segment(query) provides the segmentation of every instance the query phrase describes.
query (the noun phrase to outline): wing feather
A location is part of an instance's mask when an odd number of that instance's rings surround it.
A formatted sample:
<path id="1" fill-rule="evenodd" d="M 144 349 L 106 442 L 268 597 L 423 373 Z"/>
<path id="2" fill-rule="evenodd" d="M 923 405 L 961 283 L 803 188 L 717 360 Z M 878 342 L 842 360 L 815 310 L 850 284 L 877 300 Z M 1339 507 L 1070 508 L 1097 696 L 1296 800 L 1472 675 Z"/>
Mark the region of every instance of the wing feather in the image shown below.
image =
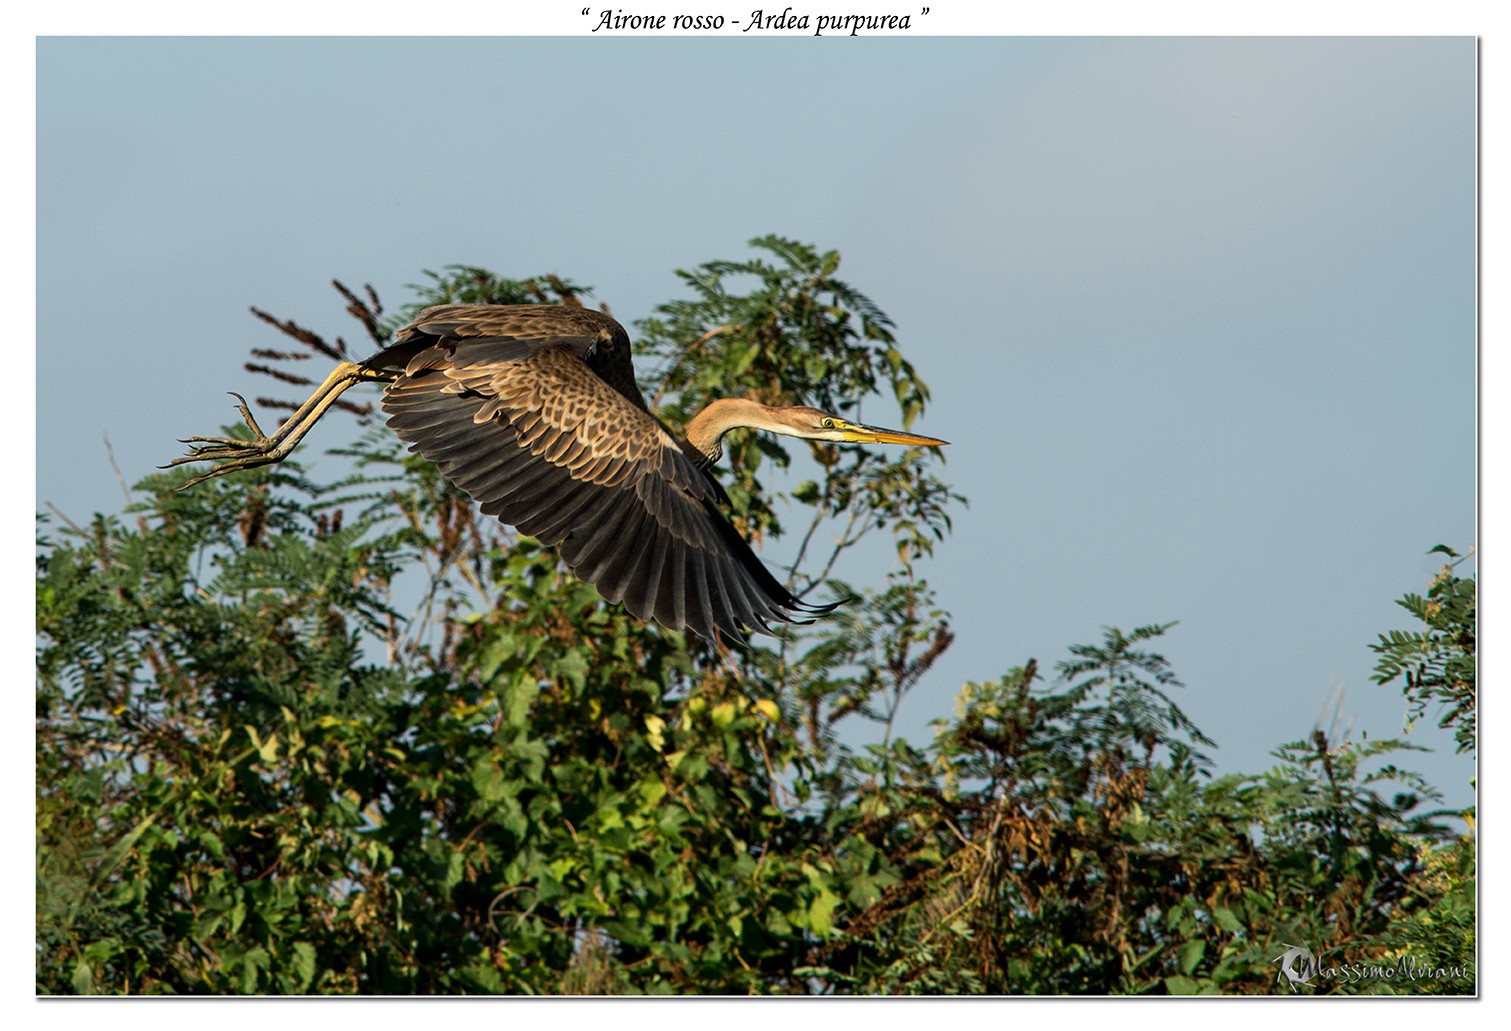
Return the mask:
<path id="1" fill-rule="evenodd" d="M 629 579 L 621 593 L 621 598 L 629 609 L 639 618 L 657 620 L 662 602 L 662 577 L 671 535 L 664 533 L 650 533 L 650 543 L 642 560 L 632 565 L 629 571 Z M 655 517 L 647 513 L 650 520 Z"/>
<path id="2" fill-rule="evenodd" d="M 606 568 L 600 581 L 600 586 L 606 597 L 613 601 L 622 602 L 633 589 L 636 576 L 648 563 L 643 549 L 621 549 L 613 551 L 612 560 Z M 665 535 L 656 534 L 652 517 L 642 510 L 636 514 L 632 525 L 626 530 L 629 537 L 635 540 L 654 539 Z M 641 608 L 653 603 L 653 599 L 646 599 Z"/>

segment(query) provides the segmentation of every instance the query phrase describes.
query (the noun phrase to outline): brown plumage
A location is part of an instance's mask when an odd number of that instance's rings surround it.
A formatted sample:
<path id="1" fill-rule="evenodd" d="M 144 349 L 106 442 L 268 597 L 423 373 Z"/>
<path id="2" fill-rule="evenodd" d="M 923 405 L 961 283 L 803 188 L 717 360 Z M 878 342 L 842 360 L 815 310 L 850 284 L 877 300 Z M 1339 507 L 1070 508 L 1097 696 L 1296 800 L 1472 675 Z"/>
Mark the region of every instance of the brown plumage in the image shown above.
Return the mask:
<path id="1" fill-rule="evenodd" d="M 635 381 L 628 335 L 612 317 L 584 308 L 553 305 L 446 305 L 427 309 L 396 334 L 392 344 L 366 361 L 341 364 L 273 436 L 263 435 L 244 402 L 238 407 L 257 440 L 195 437 L 193 452 L 169 464 L 212 460 L 221 464 L 185 484 L 283 459 L 343 391 L 359 382 L 386 382 L 382 405 L 392 429 L 476 501 L 483 511 L 556 548 L 573 573 L 641 618 L 708 636 L 738 636 L 743 628 L 771 633 L 773 623 L 804 622 L 835 607 L 801 602 L 768 571 L 720 512 L 724 493 L 705 468 L 721 453 L 720 439 L 729 428 L 744 426 L 811 439 L 941 446 L 942 440 L 859 425 L 809 407 L 773 408 L 745 399 L 716 400 L 691 420 L 686 441 L 677 438 L 651 414 Z"/>

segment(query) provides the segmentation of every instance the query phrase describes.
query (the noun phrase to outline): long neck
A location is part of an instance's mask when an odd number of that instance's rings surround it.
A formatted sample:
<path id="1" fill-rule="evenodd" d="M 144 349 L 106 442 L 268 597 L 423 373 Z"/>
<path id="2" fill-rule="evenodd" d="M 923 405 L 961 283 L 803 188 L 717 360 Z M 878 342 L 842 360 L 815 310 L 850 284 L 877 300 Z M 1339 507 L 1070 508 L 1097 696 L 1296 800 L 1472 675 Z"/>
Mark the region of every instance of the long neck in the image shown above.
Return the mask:
<path id="1" fill-rule="evenodd" d="M 786 429 L 778 424 L 773 428 L 772 410 L 757 402 L 742 398 L 716 399 L 697 414 L 687 426 L 686 435 L 688 442 L 711 463 L 722 455 L 721 437 L 730 429 L 742 427 Z"/>

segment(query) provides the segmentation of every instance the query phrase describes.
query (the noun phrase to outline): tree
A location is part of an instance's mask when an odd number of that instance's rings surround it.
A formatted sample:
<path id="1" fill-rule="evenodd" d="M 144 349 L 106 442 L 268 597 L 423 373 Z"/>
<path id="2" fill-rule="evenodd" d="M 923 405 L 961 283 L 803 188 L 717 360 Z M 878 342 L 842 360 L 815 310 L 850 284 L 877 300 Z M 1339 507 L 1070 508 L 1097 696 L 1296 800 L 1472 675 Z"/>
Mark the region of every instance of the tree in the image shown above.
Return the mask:
<path id="1" fill-rule="evenodd" d="M 37 545 L 38 991 L 88 993 L 506 993 L 1161 992 L 1273 990 L 1275 944 L 1290 939 L 1387 955 L 1443 895 L 1445 831 L 1419 808 L 1432 792 L 1383 761 L 1396 743 L 1296 742 L 1264 776 L 1211 776 L 1204 737 L 1173 700 L 1180 681 L 1152 647 L 1172 624 L 1146 626 L 1073 649 L 1047 684 L 1031 658 L 994 681 L 966 685 L 933 742 L 918 746 L 894 735 L 895 709 L 954 639 L 922 573 L 960 502 L 932 459 L 809 445 L 820 477 L 796 477 L 784 441 L 735 434 L 721 475 L 738 525 L 797 594 L 850 603 L 820 623 L 730 649 L 638 621 L 565 572 L 550 550 L 484 517 L 428 464 L 407 454 L 359 399 L 348 397 L 346 439 L 333 416 L 320 428 L 343 467 L 317 476 L 296 460 L 176 491 L 190 472 L 146 476 L 129 511 L 82 524 L 42 519 Z M 769 403 L 896 404 L 909 425 L 930 399 L 882 310 L 837 277 L 838 254 L 767 236 L 744 262 L 710 262 L 680 275 L 691 297 L 663 305 L 641 328 L 641 362 L 657 412 L 676 426 L 715 393 L 748 392 Z M 389 318 L 373 291 L 338 290 L 363 333 L 377 346 L 417 307 L 438 302 L 579 303 L 589 290 L 557 276 L 513 281 L 473 267 L 428 272 L 411 306 Z M 257 350 L 249 367 L 301 388 L 303 357 L 345 358 L 347 343 L 258 311 L 289 343 Z M 872 576 L 875 554 L 896 556 Z"/>
<path id="2" fill-rule="evenodd" d="M 1379 656 L 1374 678 L 1381 686 L 1403 677 L 1404 691 L 1410 705 L 1409 722 L 1416 722 L 1434 702 L 1442 707 L 1438 726 L 1454 731 L 1460 753 L 1474 749 L 1476 740 L 1476 684 L 1477 632 L 1476 579 L 1457 576 L 1453 570 L 1467 558 L 1445 545 L 1437 545 L 1428 553 L 1442 553 L 1450 560 L 1431 581 L 1426 598 L 1410 592 L 1397 602 L 1421 622 L 1425 629 L 1416 631 L 1393 631 L 1381 635 L 1372 648 Z"/>
<path id="3" fill-rule="evenodd" d="M 1428 552 L 1444 554 L 1448 560 L 1430 582 L 1426 599 L 1410 592 L 1397 602 L 1424 625 L 1425 630 L 1382 634 L 1372 648 L 1379 656 L 1375 679 L 1382 686 L 1401 677 L 1408 704 L 1408 724 L 1417 722 L 1434 702 L 1440 706 L 1439 727 L 1454 730 L 1459 752 L 1474 752 L 1477 745 L 1477 633 L 1476 578 L 1458 576 L 1455 570 L 1474 553 L 1462 555 L 1442 544 Z M 1438 845 L 1423 841 L 1418 847 L 1422 873 L 1410 886 L 1410 904 L 1401 907 L 1377 941 L 1397 961 L 1410 960 L 1431 969 L 1472 969 L 1476 952 L 1476 843 L 1471 832 Z M 1417 987 L 1423 991 L 1452 992 L 1453 985 L 1431 978 Z M 1473 807 L 1462 816 L 1472 831 L 1476 819 Z"/>

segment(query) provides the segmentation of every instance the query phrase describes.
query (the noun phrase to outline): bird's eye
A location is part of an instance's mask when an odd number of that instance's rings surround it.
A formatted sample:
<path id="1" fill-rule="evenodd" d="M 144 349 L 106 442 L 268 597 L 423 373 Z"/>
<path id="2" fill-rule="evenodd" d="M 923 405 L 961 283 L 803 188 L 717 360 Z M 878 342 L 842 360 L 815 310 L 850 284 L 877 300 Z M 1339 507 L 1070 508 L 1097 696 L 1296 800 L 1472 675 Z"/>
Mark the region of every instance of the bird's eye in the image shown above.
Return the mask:
<path id="1" fill-rule="evenodd" d="M 821 420 L 821 427 L 825 429 L 832 429 L 836 427 L 836 423 L 834 419 L 830 418 L 825 418 Z"/>

